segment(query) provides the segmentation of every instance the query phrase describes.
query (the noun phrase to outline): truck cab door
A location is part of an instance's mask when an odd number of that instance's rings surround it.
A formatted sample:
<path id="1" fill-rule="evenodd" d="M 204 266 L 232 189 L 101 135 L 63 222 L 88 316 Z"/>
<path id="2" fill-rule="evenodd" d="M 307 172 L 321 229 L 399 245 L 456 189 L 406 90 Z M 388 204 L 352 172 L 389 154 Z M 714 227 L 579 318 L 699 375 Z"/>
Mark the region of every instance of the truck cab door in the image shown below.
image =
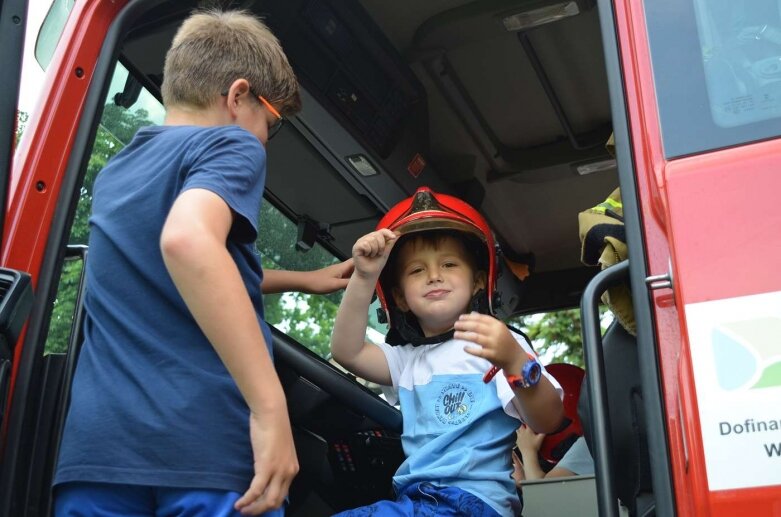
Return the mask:
<path id="1" fill-rule="evenodd" d="M 0 158 L 0 249 L 5 242 L 3 235 L 7 196 L 12 160 L 17 134 L 17 108 L 19 92 L 24 37 L 26 22 L 27 0 L 5 0 L 0 3 L 0 69 L 6 70 L 6 77 L 0 84 Z M 32 302 L 32 292 L 29 275 L 15 270 L 0 267 L 0 436 L 4 436 L 7 424 L 6 419 L 11 381 L 14 369 L 14 346 L 18 338 Z"/>
<path id="2" fill-rule="evenodd" d="M 781 260 L 778 162 L 781 158 L 781 79 L 778 69 L 780 49 L 765 33 L 776 33 L 781 22 L 776 1 L 728 2 L 660 0 L 640 2 L 614 2 L 617 40 L 621 49 L 620 68 L 625 101 L 619 105 L 626 124 L 616 124 L 617 155 L 625 209 L 641 227 L 630 242 L 631 285 L 635 309 L 652 316 L 637 320 L 642 383 L 660 393 L 646 408 L 653 481 L 659 515 L 767 515 L 777 512 L 781 474 L 778 465 L 777 412 L 781 396 L 778 362 L 778 330 L 781 326 L 781 279 L 777 267 Z M 627 200 L 638 208 L 627 210 Z M 742 471 L 734 465 L 751 465 Z"/>
<path id="3" fill-rule="evenodd" d="M 2 124 L 0 128 L 0 204 L 0 239 L 2 235 L 3 223 L 5 217 L 5 203 L 12 156 L 15 145 L 16 127 L 16 114 L 21 76 L 21 69 L 27 9 L 27 0 L 1 0 L 0 5 L 0 64 L 6 75 L 0 86 L 0 120 Z"/>
<path id="4" fill-rule="evenodd" d="M 40 90 L 47 93 L 31 113 L 18 148 L 13 150 L 15 113 L 19 89 L 27 0 L 0 0 L 0 64 L 5 75 L 0 84 L 0 185 L 3 208 L 0 212 L 3 230 L 0 254 L 0 377 L 3 381 L 2 422 L 0 429 L 0 517 L 49 515 L 50 472 L 56 457 L 54 436 L 62 401 L 63 354 L 44 354 L 44 346 L 49 329 L 54 299 L 64 261 L 80 251 L 68 249 L 67 240 L 81 178 L 90 154 L 105 91 L 115 57 L 111 52 L 100 52 L 125 1 L 53 2 L 65 24 L 54 36 L 55 48 Z M 70 15 L 62 12 L 63 4 L 72 9 Z"/>

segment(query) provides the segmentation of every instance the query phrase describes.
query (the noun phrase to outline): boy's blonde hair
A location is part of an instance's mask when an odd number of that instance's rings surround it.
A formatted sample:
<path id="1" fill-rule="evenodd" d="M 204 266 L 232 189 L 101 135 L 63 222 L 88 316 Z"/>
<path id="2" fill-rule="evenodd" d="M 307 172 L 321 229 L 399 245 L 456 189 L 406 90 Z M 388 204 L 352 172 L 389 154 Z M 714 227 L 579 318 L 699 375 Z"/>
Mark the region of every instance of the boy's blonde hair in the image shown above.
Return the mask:
<path id="1" fill-rule="evenodd" d="M 162 88 L 163 104 L 169 108 L 174 106 L 198 108 L 208 108 L 218 95 L 228 90 L 233 81 L 242 78 L 247 80 L 254 91 L 264 97 L 284 115 L 291 115 L 301 110 L 301 103 L 298 82 L 278 40 L 263 22 L 245 11 L 204 10 L 196 12 L 186 19 L 177 32 L 166 55 Z"/>

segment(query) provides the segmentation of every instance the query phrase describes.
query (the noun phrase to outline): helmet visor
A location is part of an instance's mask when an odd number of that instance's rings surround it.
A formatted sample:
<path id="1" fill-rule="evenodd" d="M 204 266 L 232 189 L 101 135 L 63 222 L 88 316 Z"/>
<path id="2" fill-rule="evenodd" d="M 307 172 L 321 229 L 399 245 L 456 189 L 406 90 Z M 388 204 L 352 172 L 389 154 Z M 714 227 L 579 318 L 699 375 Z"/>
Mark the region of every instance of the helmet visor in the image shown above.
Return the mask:
<path id="1" fill-rule="evenodd" d="M 429 217 L 410 221 L 392 229 L 401 235 L 405 235 L 417 232 L 436 230 L 451 230 L 462 231 L 473 235 L 479 238 L 482 242 L 486 242 L 486 236 L 477 227 L 465 222 L 453 219 L 437 217 Z"/>

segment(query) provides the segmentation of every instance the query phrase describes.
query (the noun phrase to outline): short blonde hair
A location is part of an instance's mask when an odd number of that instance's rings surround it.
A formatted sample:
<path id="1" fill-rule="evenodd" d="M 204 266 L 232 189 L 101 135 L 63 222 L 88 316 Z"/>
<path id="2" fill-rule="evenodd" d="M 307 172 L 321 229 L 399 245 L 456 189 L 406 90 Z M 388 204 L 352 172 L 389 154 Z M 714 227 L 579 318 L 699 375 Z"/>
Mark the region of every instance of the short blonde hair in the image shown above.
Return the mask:
<path id="1" fill-rule="evenodd" d="M 166 55 L 162 88 L 163 104 L 169 108 L 175 106 L 208 109 L 218 95 L 226 91 L 235 80 L 243 78 L 247 80 L 254 91 L 264 97 L 284 115 L 291 115 L 301 110 L 301 104 L 298 81 L 278 40 L 264 23 L 246 11 L 203 10 L 196 12 L 186 19 L 178 30 Z"/>

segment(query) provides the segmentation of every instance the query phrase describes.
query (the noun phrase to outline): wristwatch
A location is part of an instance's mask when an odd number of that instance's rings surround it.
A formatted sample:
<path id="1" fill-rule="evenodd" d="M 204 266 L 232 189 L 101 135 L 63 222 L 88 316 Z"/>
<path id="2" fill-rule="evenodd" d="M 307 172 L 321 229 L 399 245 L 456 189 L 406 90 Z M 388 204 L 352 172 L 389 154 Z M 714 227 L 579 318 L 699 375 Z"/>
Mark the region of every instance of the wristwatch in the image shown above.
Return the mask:
<path id="1" fill-rule="evenodd" d="M 505 374 L 506 379 L 512 388 L 528 388 L 537 385 L 541 377 L 542 371 L 540 363 L 534 358 L 531 355 L 529 359 L 521 368 L 521 375 Z"/>

